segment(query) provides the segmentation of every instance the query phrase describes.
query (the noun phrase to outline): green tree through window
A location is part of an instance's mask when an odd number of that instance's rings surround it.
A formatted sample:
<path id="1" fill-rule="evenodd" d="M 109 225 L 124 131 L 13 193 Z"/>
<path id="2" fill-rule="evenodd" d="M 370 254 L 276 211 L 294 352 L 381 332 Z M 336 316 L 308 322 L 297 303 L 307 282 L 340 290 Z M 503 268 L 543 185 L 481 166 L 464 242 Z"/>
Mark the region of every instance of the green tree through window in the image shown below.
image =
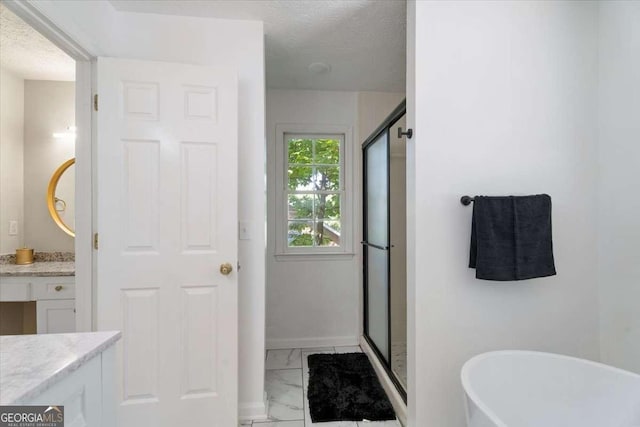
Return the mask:
<path id="1" fill-rule="evenodd" d="M 286 136 L 285 140 L 287 145 L 287 163 L 288 247 L 307 247 L 340 246 L 341 217 L 340 212 L 340 206 L 342 186 L 340 168 L 341 158 L 341 140 L 337 138 L 315 138 Z"/>

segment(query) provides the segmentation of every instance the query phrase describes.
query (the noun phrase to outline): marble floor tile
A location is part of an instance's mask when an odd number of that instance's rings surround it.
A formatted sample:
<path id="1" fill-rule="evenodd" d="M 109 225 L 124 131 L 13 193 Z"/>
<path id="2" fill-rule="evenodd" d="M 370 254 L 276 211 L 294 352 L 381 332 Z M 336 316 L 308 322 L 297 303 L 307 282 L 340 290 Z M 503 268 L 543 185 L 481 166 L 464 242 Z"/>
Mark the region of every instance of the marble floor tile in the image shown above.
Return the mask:
<path id="1" fill-rule="evenodd" d="M 305 427 L 358 427 L 357 423 L 353 421 L 343 421 L 329 422 L 315 423 L 311 422 L 309 417 L 309 420 L 305 419 Z"/>
<path id="2" fill-rule="evenodd" d="M 305 427 L 303 420 L 296 420 L 294 421 L 274 421 L 258 422 L 254 422 L 253 427 Z"/>
<path id="3" fill-rule="evenodd" d="M 241 425 L 259 427 L 402 427 L 398 421 L 355 422 L 351 421 L 346 421 L 322 423 L 312 423 L 306 393 L 309 381 L 307 356 L 316 353 L 346 353 L 362 351 L 359 346 L 343 346 L 339 347 L 331 347 L 300 349 L 268 350 L 266 357 L 266 372 L 265 385 L 269 398 L 269 420 L 257 421 Z"/>
<path id="4" fill-rule="evenodd" d="M 404 388 L 406 389 L 407 385 L 407 343 L 393 343 L 391 350 L 391 358 L 392 356 L 391 365 L 392 370 L 396 375 L 396 376 L 400 381 Z"/>
<path id="5" fill-rule="evenodd" d="M 267 370 L 265 378 L 265 388 L 267 392 L 269 401 L 269 418 L 274 421 L 291 420 L 302 420 L 304 417 L 304 412 L 302 382 L 302 374 L 300 369 L 286 369 L 284 370 Z"/>
<path id="6" fill-rule="evenodd" d="M 306 353 L 324 353 L 326 352 L 331 353 L 335 351 L 335 347 L 316 347 L 314 348 L 303 348 L 302 347 L 301 352 Z"/>
<path id="7" fill-rule="evenodd" d="M 288 369 L 301 368 L 301 349 L 284 349 L 282 350 L 268 350 L 265 365 L 267 370 L 278 369 Z"/>
<path id="8" fill-rule="evenodd" d="M 362 352 L 362 349 L 358 346 L 338 346 L 336 347 L 335 348 L 335 353 L 358 353 Z"/>
<path id="9" fill-rule="evenodd" d="M 402 427 L 402 426 L 399 421 L 395 420 L 391 420 L 393 421 L 361 421 L 357 423 L 357 427 Z"/>

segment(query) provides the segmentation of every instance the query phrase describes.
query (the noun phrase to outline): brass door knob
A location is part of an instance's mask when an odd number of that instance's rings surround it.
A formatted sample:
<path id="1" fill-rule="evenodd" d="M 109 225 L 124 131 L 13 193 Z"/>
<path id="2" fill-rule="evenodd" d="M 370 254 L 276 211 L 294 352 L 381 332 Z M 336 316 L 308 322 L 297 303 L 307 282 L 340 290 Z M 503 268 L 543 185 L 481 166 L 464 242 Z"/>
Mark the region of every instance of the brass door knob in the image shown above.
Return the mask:
<path id="1" fill-rule="evenodd" d="M 225 275 L 229 275 L 233 270 L 233 268 L 231 264 L 229 263 L 223 263 L 225 264 L 221 264 L 220 269 L 221 274 Z"/>

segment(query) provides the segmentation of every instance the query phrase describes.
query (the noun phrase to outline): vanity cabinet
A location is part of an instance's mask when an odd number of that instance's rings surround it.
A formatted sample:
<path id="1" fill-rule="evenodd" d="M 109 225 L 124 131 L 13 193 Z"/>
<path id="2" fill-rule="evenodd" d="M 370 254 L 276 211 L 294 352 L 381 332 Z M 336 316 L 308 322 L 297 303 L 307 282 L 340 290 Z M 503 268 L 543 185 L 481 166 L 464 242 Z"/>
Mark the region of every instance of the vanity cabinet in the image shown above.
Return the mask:
<path id="1" fill-rule="evenodd" d="M 0 405 L 29 405 L 64 406 L 64 426 L 69 427 L 117 427 L 115 344 L 122 334 L 116 331 L 85 333 L 0 336 L 0 346 L 3 351 L 3 368 L 0 372 Z"/>
<path id="2" fill-rule="evenodd" d="M 61 276 L 43 277 L 30 276 L 26 277 L 1 277 L 0 282 L 0 302 L 23 302 L 36 301 L 36 322 L 38 334 L 55 333 L 65 333 L 74 332 L 76 328 L 75 321 L 75 276 Z"/>
<path id="3" fill-rule="evenodd" d="M 110 355 L 112 349 L 92 359 L 58 383 L 54 385 L 40 395 L 26 402 L 27 405 L 59 405 L 64 406 L 65 414 L 65 426 L 101 426 L 102 408 L 102 367 L 103 357 L 114 357 Z M 113 375 L 113 371 L 108 374 Z"/>
<path id="4" fill-rule="evenodd" d="M 57 300 L 40 300 L 36 301 L 36 321 L 38 334 L 55 333 L 66 333 L 75 331 L 75 300 L 71 299 L 61 299 Z"/>

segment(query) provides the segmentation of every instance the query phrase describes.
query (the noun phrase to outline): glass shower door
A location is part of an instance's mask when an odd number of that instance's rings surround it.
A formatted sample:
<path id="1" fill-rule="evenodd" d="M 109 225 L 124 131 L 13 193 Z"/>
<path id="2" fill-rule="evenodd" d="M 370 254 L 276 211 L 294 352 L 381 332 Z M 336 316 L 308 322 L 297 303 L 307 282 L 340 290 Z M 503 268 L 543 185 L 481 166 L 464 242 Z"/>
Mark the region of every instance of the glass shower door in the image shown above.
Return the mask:
<path id="1" fill-rule="evenodd" d="M 364 205 L 364 232 L 363 251 L 364 255 L 365 303 L 365 333 L 379 354 L 386 362 L 390 364 L 390 341 L 389 332 L 390 328 L 389 305 L 389 184 L 389 134 L 386 130 L 370 143 L 364 147 L 364 186 L 365 190 Z"/>
<path id="2" fill-rule="evenodd" d="M 406 403 L 406 344 L 407 340 L 406 247 L 406 140 L 402 130 L 406 128 L 406 105 L 403 101 L 363 143 L 363 243 L 364 319 L 364 337 Z"/>

